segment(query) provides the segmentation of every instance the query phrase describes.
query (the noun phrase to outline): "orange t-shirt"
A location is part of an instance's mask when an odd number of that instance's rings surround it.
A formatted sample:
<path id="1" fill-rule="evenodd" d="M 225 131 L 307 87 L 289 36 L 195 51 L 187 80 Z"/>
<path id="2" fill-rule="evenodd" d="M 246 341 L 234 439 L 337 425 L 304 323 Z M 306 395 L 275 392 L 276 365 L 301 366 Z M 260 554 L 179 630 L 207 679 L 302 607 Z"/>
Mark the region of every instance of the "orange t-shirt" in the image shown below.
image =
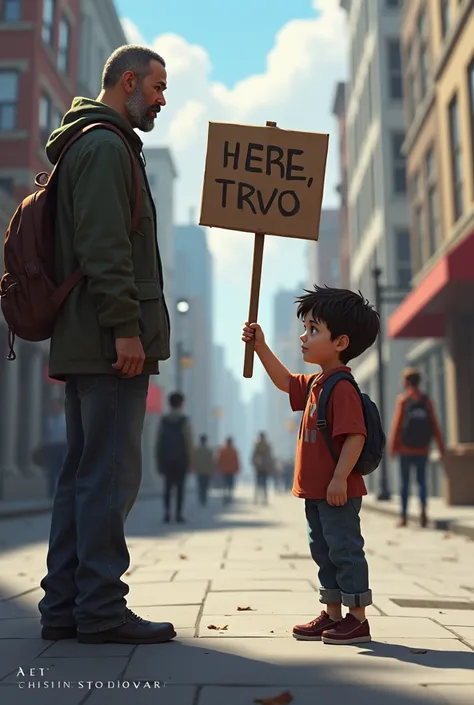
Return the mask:
<path id="1" fill-rule="evenodd" d="M 304 410 L 300 431 L 298 436 L 295 463 L 293 494 L 298 497 L 312 499 L 325 499 L 328 486 L 333 477 L 336 464 L 327 446 L 321 431 L 317 430 L 317 405 L 324 381 L 331 374 L 341 371 L 351 372 L 349 367 L 342 366 L 325 375 L 320 374 L 314 383 L 305 410 L 305 403 L 308 386 L 314 375 L 291 375 L 289 392 L 290 404 L 294 412 Z M 367 436 L 361 400 L 356 390 L 348 380 L 341 380 L 334 388 L 328 402 L 326 414 L 327 425 L 333 440 L 334 450 L 338 456 L 348 434 L 359 434 Z M 363 476 L 357 473 L 350 473 L 347 482 L 347 496 L 351 498 L 360 497 L 367 494 Z"/>
<path id="2" fill-rule="evenodd" d="M 239 470 L 239 458 L 236 449 L 232 446 L 224 446 L 219 450 L 217 460 L 218 467 L 221 474 L 236 474 Z"/>

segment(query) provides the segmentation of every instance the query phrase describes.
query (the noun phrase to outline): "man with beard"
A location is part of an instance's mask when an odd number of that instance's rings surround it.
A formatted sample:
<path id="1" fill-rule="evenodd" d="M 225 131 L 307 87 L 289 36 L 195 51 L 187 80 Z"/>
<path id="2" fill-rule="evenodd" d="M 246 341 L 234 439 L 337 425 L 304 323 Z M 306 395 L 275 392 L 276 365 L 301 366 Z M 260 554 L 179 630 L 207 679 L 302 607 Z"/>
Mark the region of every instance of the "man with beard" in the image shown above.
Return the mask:
<path id="1" fill-rule="evenodd" d="M 130 565 L 123 525 L 136 499 L 141 479 L 141 440 L 150 374 L 157 374 L 159 360 L 169 359 L 169 317 L 163 294 L 163 274 L 156 234 L 156 213 L 141 156 L 142 142 L 133 129 L 150 132 L 158 114 L 165 104 L 166 72 L 164 60 L 156 53 L 144 47 L 126 46 L 116 50 L 104 66 L 102 90 L 97 100 L 76 97 L 58 129 L 50 137 L 46 149 L 49 160 L 55 165 L 71 139 L 90 124 L 105 123 L 119 130 L 119 134 L 100 126 L 85 132 L 63 153 L 59 169 L 55 218 L 55 277 L 59 286 L 79 265 L 84 275 L 61 307 L 52 336 L 50 355 L 50 376 L 66 382 L 67 453 L 58 480 L 52 515 L 46 577 L 40 582 L 45 594 L 39 605 L 44 640 L 76 638 L 83 643 L 122 643 L 137 644 L 167 642 L 176 635 L 172 623 L 153 623 L 139 617 L 127 608 L 128 586 L 120 579 Z"/>

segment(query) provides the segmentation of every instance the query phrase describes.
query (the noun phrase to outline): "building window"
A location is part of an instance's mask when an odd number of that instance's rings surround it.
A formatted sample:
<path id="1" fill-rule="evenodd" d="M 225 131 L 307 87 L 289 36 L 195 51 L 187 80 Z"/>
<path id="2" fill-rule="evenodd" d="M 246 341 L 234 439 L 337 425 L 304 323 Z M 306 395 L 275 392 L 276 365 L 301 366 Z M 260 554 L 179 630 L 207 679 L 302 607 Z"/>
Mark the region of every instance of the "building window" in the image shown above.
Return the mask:
<path id="1" fill-rule="evenodd" d="M 43 0 L 43 8 L 42 31 L 42 38 L 44 43 L 52 47 L 53 41 L 53 29 L 54 25 L 55 5 L 55 0 Z"/>
<path id="2" fill-rule="evenodd" d="M 402 83 L 402 72 L 400 46 L 400 41 L 397 39 L 389 39 L 387 45 L 389 84 L 390 98 L 393 100 L 401 100 L 403 96 Z"/>
<path id="3" fill-rule="evenodd" d="M 453 207 L 454 223 L 459 219 L 463 212 L 463 190 L 462 165 L 459 112 L 459 108 L 457 95 L 455 95 L 448 106 L 449 124 L 449 131 L 451 155 Z"/>
<path id="4" fill-rule="evenodd" d="M 17 125 L 17 110 L 18 92 L 19 76 L 16 71 L 0 70 L 0 132 L 6 132 L 13 131 Z"/>
<path id="5" fill-rule="evenodd" d="M 45 145 L 48 140 L 50 136 L 50 128 L 51 124 L 52 108 L 51 100 L 48 96 L 44 95 L 40 97 L 39 112 L 39 122 L 41 142 L 43 146 Z"/>
<path id="6" fill-rule="evenodd" d="M 57 63 L 60 71 L 67 74 L 69 70 L 69 58 L 70 36 L 70 26 L 67 20 L 63 17 L 59 24 L 58 51 Z"/>
<path id="7" fill-rule="evenodd" d="M 11 196 L 13 196 L 14 188 L 14 181 L 12 178 L 8 178 L 0 177 L 0 190 L 2 190 Z"/>
<path id="8" fill-rule="evenodd" d="M 451 21 L 450 12 L 450 0 L 440 0 L 440 13 L 441 23 L 442 37 L 445 38 L 450 28 Z"/>
<path id="9" fill-rule="evenodd" d="M 402 152 L 402 147 L 405 136 L 403 132 L 393 132 L 391 136 L 392 146 L 392 157 L 393 179 L 393 189 L 396 194 L 405 194 L 407 189 L 406 178 L 406 159 Z"/>
<path id="10" fill-rule="evenodd" d="M 433 148 L 429 148 L 425 158 L 425 177 L 427 188 L 427 215 L 429 254 L 431 256 L 435 253 L 440 243 L 439 230 L 440 226 L 439 219 L 438 192 L 437 185 L 437 176 L 435 156 Z"/>
<path id="11" fill-rule="evenodd" d="M 474 58 L 470 64 L 468 68 L 468 81 L 469 103 L 470 116 L 471 138 L 471 145 L 472 163 L 474 166 Z M 473 174 L 473 188 L 474 186 L 474 172 Z M 474 192 L 473 195 L 474 198 Z"/>
<path id="12" fill-rule="evenodd" d="M 396 256 L 397 278 L 397 286 L 401 289 L 406 290 L 410 288 L 412 276 L 410 241 L 410 234 L 408 229 L 403 229 L 396 231 Z"/>
<path id="13" fill-rule="evenodd" d="M 419 13 L 418 22 L 419 52 L 420 78 L 420 98 L 423 99 L 427 93 L 429 77 L 429 60 L 428 37 L 426 13 L 426 9 L 425 8 Z"/>
<path id="14" fill-rule="evenodd" d="M 6 22 L 16 22 L 21 20 L 21 0 L 4 0 L 3 13 L 3 20 Z"/>

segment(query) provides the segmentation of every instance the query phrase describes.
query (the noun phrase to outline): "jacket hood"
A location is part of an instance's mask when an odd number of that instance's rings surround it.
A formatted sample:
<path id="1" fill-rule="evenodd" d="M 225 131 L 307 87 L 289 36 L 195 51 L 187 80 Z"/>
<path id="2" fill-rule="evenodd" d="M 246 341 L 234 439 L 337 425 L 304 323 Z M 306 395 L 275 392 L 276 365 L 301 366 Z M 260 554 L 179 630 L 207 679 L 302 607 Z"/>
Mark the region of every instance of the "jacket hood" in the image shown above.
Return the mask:
<path id="1" fill-rule="evenodd" d="M 53 131 L 46 145 L 46 153 L 49 160 L 52 164 L 56 164 L 62 150 L 67 142 L 74 134 L 87 125 L 96 122 L 108 122 L 113 124 L 121 130 L 128 138 L 132 146 L 140 152 L 144 143 L 135 132 L 125 117 L 107 105 L 92 99 L 82 97 L 78 97 L 73 100 L 70 110 L 65 114 L 60 127 Z"/>

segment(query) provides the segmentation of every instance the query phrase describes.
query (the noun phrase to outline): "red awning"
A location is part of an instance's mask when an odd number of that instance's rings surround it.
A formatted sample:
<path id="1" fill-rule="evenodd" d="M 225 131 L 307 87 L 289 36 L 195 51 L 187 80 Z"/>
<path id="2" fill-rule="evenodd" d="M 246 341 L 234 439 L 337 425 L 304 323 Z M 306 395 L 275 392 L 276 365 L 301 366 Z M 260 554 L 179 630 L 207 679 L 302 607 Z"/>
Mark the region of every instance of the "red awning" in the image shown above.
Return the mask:
<path id="1" fill-rule="evenodd" d="M 390 338 L 410 338 L 445 337 L 445 318 L 453 311 L 460 312 L 474 309 L 474 230 L 461 242 L 445 255 L 441 259 L 412 292 L 407 296 L 390 317 L 388 321 L 388 334 Z"/>
<path id="2" fill-rule="evenodd" d="M 161 414 L 163 407 L 163 398 L 162 391 L 161 387 L 151 382 L 150 381 L 147 399 L 146 412 L 152 414 Z"/>

